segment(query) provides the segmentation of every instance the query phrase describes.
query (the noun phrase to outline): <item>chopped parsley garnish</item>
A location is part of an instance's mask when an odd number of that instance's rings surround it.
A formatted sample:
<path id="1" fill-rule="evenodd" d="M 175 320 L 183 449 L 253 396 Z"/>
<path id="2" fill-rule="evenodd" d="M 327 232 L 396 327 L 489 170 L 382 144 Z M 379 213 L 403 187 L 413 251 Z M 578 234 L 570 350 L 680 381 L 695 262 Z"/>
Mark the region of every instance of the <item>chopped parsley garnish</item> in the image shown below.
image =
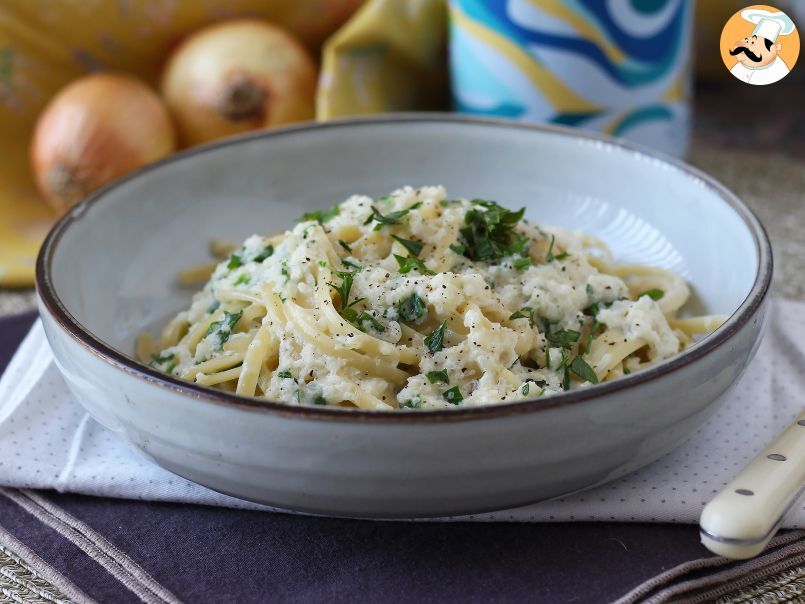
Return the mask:
<path id="1" fill-rule="evenodd" d="M 246 274 L 242 274 L 234 281 L 234 285 L 238 285 L 247 284 L 251 281 L 250 277 Z"/>
<path id="2" fill-rule="evenodd" d="M 585 354 L 589 354 L 591 352 L 593 340 L 601 324 L 596 318 L 592 324 L 587 343 L 585 350 Z"/>
<path id="3" fill-rule="evenodd" d="M 443 207 L 448 207 L 451 205 L 457 204 L 461 202 L 462 201 L 457 199 L 455 200 L 450 200 L 444 199 L 439 202 L 439 204 Z"/>
<path id="4" fill-rule="evenodd" d="M 224 315 L 222 319 L 211 323 L 204 337 L 214 336 L 215 342 L 215 350 L 221 350 L 232 334 L 232 331 L 242 315 L 242 311 L 232 313 L 228 311 L 224 311 Z"/>
<path id="5" fill-rule="evenodd" d="M 329 208 L 303 214 L 303 216 L 296 220 L 300 222 L 315 220 L 320 224 L 323 224 L 331 220 L 340 213 L 340 204 L 335 204 Z"/>
<path id="6" fill-rule="evenodd" d="M 229 259 L 227 266 L 228 270 L 232 270 L 242 266 L 243 262 L 241 256 L 237 254 L 232 254 Z"/>
<path id="7" fill-rule="evenodd" d="M 462 396 L 458 386 L 454 386 L 454 387 L 447 390 L 442 393 L 443 398 L 450 404 L 457 405 L 463 400 L 463 396 Z"/>
<path id="8" fill-rule="evenodd" d="M 321 394 L 319 394 L 314 397 L 313 402 L 314 405 L 327 405 L 327 401 L 326 400 Z"/>
<path id="9" fill-rule="evenodd" d="M 433 384 L 440 383 L 449 384 L 449 378 L 447 370 L 441 370 L 439 371 L 431 371 L 426 374 L 429 383 Z"/>
<path id="10" fill-rule="evenodd" d="M 553 258 L 556 259 L 554 260 L 560 261 L 565 259 L 571 255 L 567 252 L 563 252 Z"/>
<path id="11" fill-rule="evenodd" d="M 534 318 L 534 311 L 532 307 L 526 306 L 517 311 L 510 316 L 509 320 L 524 318 L 528 319 L 532 327 L 535 323 Z"/>
<path id="12" fill-rule="evenodd" d="M 435 353 L 442 350 L 444 342 L 444 332 L 448 321 L 444 321 L 430 334 L 424 339 L 424 343 L 431 353 Z"/>
<path id="13" fill-rule="evenodd" d="M 207 312 L 207 314 L 210 314 L 214 312 L 219 308 L 221 304 L 218 300 L 214 300 L 212 304 L 208 307 Z"/>
<path id="14" fill-rule="evenodd" d="M 583 310 L 584 314 L 594 317 L 599 313 L 600 307 L 598 303 L 593 303 Z"/>
<path id="15" fill-rule="evenodd" d="M 585 380 L 594 384 L 598 383 L 598 378 L 594 371 L 587 362 L 579 356 L 576 356 L 570 364 L 569 368 L 572 373 Z"/>
<path id="16" fill-rule="evenodd" d="M 517 270 L 520 271 L 524 270 L 530 266 L 531 266 L 531 259 L 526 257 L 527 258 L 519 258 L 515 259 L 512 263 L 513 267 Z"/>
<path id="17" fill-rule="evenodd" d="M 343 280 L 341 282 L 338 286 L 330 282 L 329 285 L 339 294 L 341 309 L 342 311 L 351 305 L 348 300 L 350 291 L 353 284 L 353 280 L 356 272 L 344 271 L 332 271 Z"/>
<path id="18" fill-rule="evenodd" d="M 346 251 L 349 253 L 352 253 L 352 249 L 351 246 L 344 241 L 342 240 L 338 240 L 338 244 Z"/>
<path id="19" fill-rule="evenodd" d="M 152 357 L 151 366 L 159 366 L 164 364 L 168 364 L 164 367 L 163 371 L 168 374 L 171 374 L 176 367 L 178 362 L 175 358 L 175 353 L 168 353 L 163 355 L 157 355 Z"/>
<path id="20" fill-rule="evenodd" d="M 293 379 L 293 376 L 291 372 L 287 370 L 283 370 L 278 372 L 277 375 L 279 378 L 288 379 Z"/>
<path id="21" fill-rule="evenodd" d="M 627 367 L 623 367 L 623 374 L 625 375 L 629 375 L 631 372 Z"/>
<path id="22" fill-rule="evenodd" d="M 528 382 L 527 382 L 522 385 L 521 392 L 524 396 L 529 394 L 530 386 Z"/>
<path id="23" fill-rule="evenodd" d="M 404 239 L 395 235 L 391 237 L 397 241 L 407 249 L 411 256 L 418 257 L 422 250 L 424 246 L 424 244 L 420 242 L 412 240 Z"/>
<path id="24" fill-rule="evenodd" d="M 400 223 L 400 219 L 407 215 L 411 211 L 418 208 L 422 205 L 422 202 L 417 202 L 408 208 L 408 209 L 392 212 L 385 215 L 380 212 L 373 206 L 371 206 L 371 215 L 364 221 L 364 225 L 371 223 L 373 221 L 377 222 L 373 230 L 377 231 L 381 229 L 383 225 L 392 225 Z"/>
<path id="25" fill-rule="evenodd" d="M 534 383 L 537 387 L 541 388 L 540 393 L 536 396 L 541 396 L 547 383 L 545 380 L 535 380 L 529 377 L 523 384 L 521 388 L 521 393 L 524 395 L 528 395 L 530 391 L 530 383 Z"/>
<path id="26" fill-rule="evenodd" d="M 545 334 L 548 342 L 555 347 L 566 348 L 570 348 L 576 342 L 577 342 L 581 334 L 577 331 L 563 328 L 554 332 Z"/>
<path id="27" fill-rule="evenodd" d="M 418 397 L 413 397 L 415 398 L 400 403 L 400 407 L 403 408 L 420 409 L 422 406 L 422 400 Z"/>
<path id="28" fill-rule="evenodd" d="M 270 245 L 265 246 L 259 254 L 254 257 L 253 261 L 260 263 L 268 258 L 273 255 L 274 251 L 274 246 Z"/>
<path id="29" fill-rule="evenodd" d="M 290 273 L 286 261 L 282 261 L 281 266 L 281 274 L 285 277 L 286 281 L 285 280 L 286 284 L 287 282 L 290 278 Z"/>
<path id="30" fill-rule="evenodd" d="M 507 210 L 493 201 L 475 199 L 472 203 L 478 207 L 468 210 L 465 215 L 464 220 L 466 226 L 460 229 L 461 240 L 459 244 L 463 249 L 462 254 L 471 260 L 482 261 L 488 261 L 497 260 L 507 256 L 522 252 L 529 242 L 528 238 L 517 235 L 514 231 L 515 226 L 522 218 L 526 208 L 515 211 Z"/>
<path id="31" fill-rule="evenodd" d="M 649 296 L 652 300 L 657 301 L 664 297 L 664 290 L 657 288 L 652 288 L 642 292 L 638 296 L 638 298 L 645 296 Z"/>
<path id="32" fill-rule="evenodd" d="M 549 245 L 549 247 L 546 254 L 546 263 L 548 263 L 552 262 L 555 258 L 553 254 L 553 249 L 555 242 L 555 235 L 551 234 L 551 241 Z"/>
<path id="33" fill-rule="evenodd" d="M 396 309 L 399 316 L 402 320 L 409 322 L 416 322 L 423 318 L 427 312 L 427 306 L 423 299 L 414 293 L 407 298 L 398 302 Z"/>
<path id="34" fill-rule="evenodd" d="M 464 255 L 465 251 L 466 251 L 466 247 L 463 245 L 455 243 L 456 244 L 450 244 L 448 247 L 454 252 L 459 255 Z"/>
<path id="35" fill-rule="evenodd" d="M 353 269 L 356 272 L 360 271 L 362 268 L 361 266 L 355 263 L 345 259 L 342 259 L 341 261 L 343 265 Z"/>
<path id="36" fill-rule="evenodd" d="M 384 332 L 386 328 L 376 318 L 366 311 L 362 311 L 356 318 L 355 322 L 363 331 L 363 322 L 369 322 L 373 329 L 378 332 Z"/>
<path id="37" fill-rule="evenodd" d="M 402 274 L 408 274 L 411 270 L 416 269 L 421 273 L 425 275 L 436 275 L 436 273 L 427 268 L 423 260 L 413 257 L 405 257 L 395 254 L 393 254 L 399 265 L 399 272 Z"/>

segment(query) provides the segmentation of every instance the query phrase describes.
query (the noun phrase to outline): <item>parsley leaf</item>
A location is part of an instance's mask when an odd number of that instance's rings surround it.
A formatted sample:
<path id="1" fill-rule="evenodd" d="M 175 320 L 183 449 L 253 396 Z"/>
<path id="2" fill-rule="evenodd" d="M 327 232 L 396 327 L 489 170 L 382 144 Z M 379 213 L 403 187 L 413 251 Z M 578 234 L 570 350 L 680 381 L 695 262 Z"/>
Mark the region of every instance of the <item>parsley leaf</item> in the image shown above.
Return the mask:
<path id="1" fill-rule="evenodd" d="M 557 255 L 553 258 L 558 261 L 563 260 L 570 256 L 571 255 L 567 252 L 563 252 L 558 255 Z"/>
<path id="2" fill-rule="evenodd" d="M 642 292 L 638 295 L 638 299 L 639 298 L 645 295 L 650 297 L 652 300 L 657 301 L 664 297 L 664 290 L 657 288 L 652 288 Z"/>
<path id="3" fill-rule="evenodd" d="M 343 271 L 332 271 L 342 279 L 341 284 L 337 286 L 332 283 L 328 284 L 339 294 L 341 310 L 345 309 L 350 305 L 348 301 L 350 291 L 353 284 L 354 276 L 357 272 Z"/>
<path id="4" fill-rule="evenodd" d="M 454 387 L 447 390 L 442 393 L 444 399 L 450 404 L 457 405 L 463 400 L 463 396 L 462 396 L 458 386 L 454 386 Z"/>
<path id="5" fill-rule="evenodd" d="M 165 363 L 174 359 L 175 355 L 174 353 L 170 353 L 163 355 L 156 355 L 152 356 L 151 365 L 160 365 Z"/>
<path id="6" fill-rule="evenodd" d="M 261 252 L 253 258 L 253 261 L 260 263 L 268 258 L 273 255 L 274 251 L 274 246 L 270 245 L 265 246 Z"/>
<path id="7" fill-rule="evenodd" d="M 397 241 L 407 249 L 411 256 L 418 257 L 424 247 L 423 243 L 417 241 L 404 239 L 395 235 L 391 237 Z"/>
<path id="8" fill-rule="evenodd" d="M 249 283 L 251 279 L 250 279 L 249 275 L 244 273 L 239 276 L 233 283 L 235 286 L 240 285 L 247 284 Z"/>
<path id="9" fill-rule="evenodd" d="M 400 407 L 403 408 L 420 409 L 422 406 L 422 400 L 418 396 L 411 399 L 400 403 Z"/>
<path id="10" fill-rule="evenodd" d="M 530 266 L 531 266 L 531 259 L 527 257 L 523 258 L 519 258 L 515 259 L 512 263 L 513 267 L 517 270 L 520 271 L 524 270 Z"/>
<path id="11" fill-rule="evenodd" d="M 293 379 L 293 376 L 291 372 L 287 370 L 282 370 L 284 371 L 279 371 L 277 374 L 278 377 L 285 379 Z"/>
<path id="12" fill-rule="evenodd" d="M 553 253 L 553 249 L 555 242 L 555 235 L 551 234 L 551 241 L 548 249 L 546 255 L 546 263 L 550 263 L 551 262 L 555 259 Z"/>
<path id="13" fill-rule="evenodd" d="M 417 258 L 405 257 L 395 254 L 393 254 L 399 265 L 399 272 L 402 274 L 406 274 L 415 269 L 419 270 L 420 273 L 427 275 L 436 275 L 436 273 L 427 268 L 423 260 Z"/>
<path id="14" fill-rule="evenodd" d="M 583 379 L 594 384 L 598 383 L 598 378 L 594 371 L 587 362 L 583 360 L 580 356 L 576 356 L 571 363 L 569 368 L 572 373 Z"/>
<path id="15" fill-rule="evenodd" d="M 476 206 L 466 212 L 464 220 L 466 226 L 460 229 L 461 240 L 459 244 L 464 248 L 463 255 L 472 260 L 481 261 L 488 261 L 497 260 L 505 256 L 521 252 L 526 246 L 529 239 L 517 235 L 514 231 L 514 227 L 522 218 L 525 208 L 515 211 L 507 210 L 493 201 L 475 199 L 472 203 Z"/>
<path id="16" fill-rule="evenodd" d="M 552 333 L 546 333 L 546 338 L 549 343 L 555 347 L 568 348 L 572 347 L 573 343 L 577 342 L 581 334 L 577 331 L 563 328 Z"/>
<path id="17" fill-rule="evenodd" d="M 375 231 L 380 230 L 383 225 L 388 225 L 399 224 L 401 218 L 405 216 L 411 211 L 418 208 L 422 205 L 422 202 L 417 202 L 408 208 L 408 209 L 396 211 L 385 215 L 378 211 L 376 207 L 371 206 L 371 215 L 364 221 L 364 225 L 371 223 L 373 221 L 378 222 L 374 227 Z"/>
<path id="18" fill-rule="evenodd" d="M 464 255 L 467 248 L 463 245 L 455 243 L 456 244 L 451 244 L 447 247 L 454 252 L 459 255 Z"/>
<path id="19" fill-rule="evenodd" d="M 461 202 L 462 201 L 457 199 L 453 200 L 450 200 L 444 199 L 439 202 L 439 204 L 443 207 L 449 207 L 450 205 L 457 204 Z"/>
<path id="20" fill-rule="evenodd" d="M 510 316 L 508 320 L 512 320 L 520 318 L 527 318 L 531 326 L 533 326 L 535 322 L 534 319 L 534 311 L 532 307 L 526 306 L 517 311 Z"/>
<path id="21" fill-rule="evenodd" d="M 232 314 L 228 311 L 224 311 L 224 317 L 218 321 L 211 323 L 203 338 L 214 336 L 215 342 L 215 350 L 221 350 L 232 334 L 232 331 L 242 315 L 242 310 Z"/>
<path id="22" fill-rule="evenodd" d="M 297 222 L 311 221 L 314 220 L 321 224 L 323 224 L 331 220 L 340 213 L 340 204 L 335 204 L 329 208 L 306 213 L 301 217 L 297 219 Z"/>
<path id="23" fill-rule="evenodd" d="M 242 258 L 239 254 L 232 254 L 230 257 L 227 265 L 227 269 L 232 270 L 242 266 L 243 263 Z"/>
<path id="24" fill-rule="evenodd" d="M 591 327 L 587 343 L 585 350 L 585 354 L 589 354 L 591 350 L 593 341 L 594 338 L 598 329 L 601 325 L 597 319 L 595 319 Z"/>
<path id="25" fill-rule="evenodd" d="M 422 319 L 427 314 L 427 309 L 425 301 L 415 293 L 407 298 L 398 302 L 397 305 L 397 312 L 400 318 L 408 322 L 414 322 Z"/>
<path id="26" fill-rule="evenodd" d="M 431 353 L 435 353 L 442 350 L 444 341 L 444 332 L 448 321 L 444 321 L 429 335 L 424 339 L 424 343 Z"/>
<path id="27" fill-rule="evenodd" d="M 342 259 L 341 261 L 343 265 L 348 267 L 349 268 L 354 269 L 354 272 L 359 272 L 362 268 L 361 266 L 355 263 L 345 259 Z"/>
<path id="28" fill-rule="evenodd" d="M 327 401 L 326 400 L 321 394 L 317 394 L 314 398 L 313 400 L 313 404 L 316 405 L 327 405 Z"/>
<path id="29" fill-rule="evenodd" d="M 346 251 L 349 253 L 352 253 L 352 249 L 351 246 L 344 241 L 342 240 L 338 240 L 338 244 Z"/>
<path id="30" fill-rule="evenodd" d="M 362 331 L 366 331 L 363 328 L 363 323 L 368 322 L 376 332 L 384 332 L 386 328 L 376 318 L 366 311 L 363 311 L 356 317 L 355 322 Z"/>
<path id="31" fill-rule="evenodd" d="M 436 383 L 442 383 L 449 384 L 449 378 L 447 370 L 442 370 L 438 371 L 431 371 L 426 374 L 429 383 L 433 384 Z"/>

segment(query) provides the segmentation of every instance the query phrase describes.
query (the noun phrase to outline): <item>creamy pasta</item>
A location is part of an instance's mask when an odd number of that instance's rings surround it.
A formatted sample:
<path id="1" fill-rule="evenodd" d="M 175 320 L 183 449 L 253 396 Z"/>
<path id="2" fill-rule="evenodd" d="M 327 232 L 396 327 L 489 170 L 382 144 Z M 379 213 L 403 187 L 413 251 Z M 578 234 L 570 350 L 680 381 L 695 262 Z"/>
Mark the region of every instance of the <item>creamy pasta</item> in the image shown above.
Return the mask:
<path id="1" fill-rule="evenodd" d="M 443 187 L 404 188 L 376 200 L 358 194 L 333 207 L 304 216 L 294 228 L 278 236 L 251 236 L 239 248 L 216 243 L 213 251 L 226 257 L 215 265 L 185 271 L 184 280 L 210 277 L 189 308 L 179 313 L 156 339 L 144 333 L 138 342 L 138 357 L 161 371 L 202 385 L 294 405 L 326 405 L 380 410 L 454 408 L 533 399 L 613 380 L 673 356 L 692 343 L 694 335 L 716 329 L 725 317 L 677 318 L 690 293 L 684 278 L 661 269 L 615 262 L 605 244 L 584 233 L 540 226 L 525 218 L 523 210 L 511 211 L 490 200 L 450 199 Z"/>

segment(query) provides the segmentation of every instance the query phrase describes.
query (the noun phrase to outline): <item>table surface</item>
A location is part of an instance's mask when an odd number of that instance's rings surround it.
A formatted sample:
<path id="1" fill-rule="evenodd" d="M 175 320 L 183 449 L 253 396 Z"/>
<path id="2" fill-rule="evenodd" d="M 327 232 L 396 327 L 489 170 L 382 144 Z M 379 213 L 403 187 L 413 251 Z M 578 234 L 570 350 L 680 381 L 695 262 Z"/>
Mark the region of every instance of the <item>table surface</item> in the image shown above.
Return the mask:
<path id="1" fill-rule="evenodd" d="M 696 526 L 652 524 L 471 524 L 371 522 L 313 518 L 182 505 L 111 500 L 47 492 L 48 499 L 92 526 L 140 563 L 155 578 L 184 599 L 221 597 L 234 593 L 250 594 L 242 601 L 259 601 L 268 593 L 284 599 L 294 596 L 311 600 L 340 599 L 359 593 L 363 599 L 442 601 L 447 599 L 567 602 L 600 602 L 614 599 L 637 584 L 681 562 L 709 555 L 699 543 Z M 742 105 L 729 102 L 729 89 L 698 91 L 693 143 L 689 161 L 728 184 L 756 212 L 769 232 L 776 258 L 775 295 L 805 299 L 805 276 L 800 268 L 805 251 L 805 114 L 794 100 L 805 98 L 805 86 L 793 88 L 793 98 L 774 101 L 765 111 L 774 118 L 752 127 L 742 127 Z M 71 549 L 0 496 L 0 515 L 7 530 L 12 527 L 26 535 L 26 542 L 58 570 L 67 571 L 78 586 L 100 600 L 128 601 L 118 582 L 103 579 Z M 0 322 L 0 373 L 34 316 L 30 314 Z M 32 308 L 35 299 L 32 290 L 0 291 L 0 315 Z M 252 551 L 265 562 L 256 573 L 253 561 L 243 558 L 243 551 Z M 391 572 L 404 566 L 405 572 Z"/>

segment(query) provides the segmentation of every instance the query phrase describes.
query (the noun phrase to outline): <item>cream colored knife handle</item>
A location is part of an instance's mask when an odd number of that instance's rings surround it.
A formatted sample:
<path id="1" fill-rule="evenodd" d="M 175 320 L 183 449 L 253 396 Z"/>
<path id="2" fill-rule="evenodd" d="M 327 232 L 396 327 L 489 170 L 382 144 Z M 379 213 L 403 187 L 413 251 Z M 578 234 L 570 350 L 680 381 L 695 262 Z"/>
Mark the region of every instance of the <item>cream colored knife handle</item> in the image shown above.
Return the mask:
<path id="1" fill-rule="evenodd" d="M 805 483 L 805 410 L 782 434 L 779 438 L 765 449 L 729 484 L 704 508 L 700 521 L 701 542 L 714 553 L 728 558 L 741 559 L 754 557 L 762 551 L 779 528 L 785 516 L 798 499 Z"/>

